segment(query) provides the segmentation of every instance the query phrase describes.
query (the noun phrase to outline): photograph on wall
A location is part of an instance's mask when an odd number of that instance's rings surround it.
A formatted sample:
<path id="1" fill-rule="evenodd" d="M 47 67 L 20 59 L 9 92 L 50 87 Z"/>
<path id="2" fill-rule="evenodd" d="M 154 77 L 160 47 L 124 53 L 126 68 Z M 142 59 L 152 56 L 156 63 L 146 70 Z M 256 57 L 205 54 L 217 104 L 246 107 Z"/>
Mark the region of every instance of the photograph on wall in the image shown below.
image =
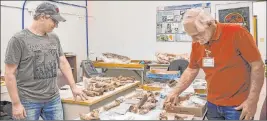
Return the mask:
<path id="1" fill-rule="evenodd" d="M 165 33 L 168 34 L 172 33 L 172 29 L 171 25 L 173 24 L 170 23 L 167 23 L 163 25 L 166 25 L 166 29 Z"/>
<path id="2" fill-rule="evenodd" d="M 247 28 L 248 31 L 250 31 L 250 28 L 249 7 L 243 7 L 239 8 L 235 8 L 229 9 L 219 10 L 218 15 L 219 13 L 219 22 L 224 23 L 231 23 L 238 24 L 246 28 Z"/>
<path id="3" fill-rule="evenodd" d="M 172 34 L 173 33 L 179 33 L 179 28 L 178 23 L 171 23 Z"/>
<path id="4" fill-rule="evenodd" d="M 252 16 L 253 10 L 252 12 L 253 3 L 251 2 L 239 2 L 237 3 L 220 4 L 216 4 L 215 6 L 216 14 L 216 20 L 217 20 L 222 23 L 231 23 L 240 25 L 244 27 L 251 33 L 253 33 L 253 26 L 252 22 L 253 14 Z"/>
<path id="5" fill-rule="evenodd" d="M 175 40 L 175 35 L 173 34 L 161 34 L 157 35 L 157 41 L 161 41 L 172 42 Z"/>
<path id="6" fill-rule="evenodd" d="M 190 42 L 192 41 L 191 37 L 186 34 L 184 30 L 182 22 L 183 18 L 183 16 L 185 13 L 187 9 L 195 8 L 199 8 L 199 7 L 203 8 L 206 12 L 210 13 L 210 3 L 201 3 L 199 4 L 193 4 L 174 6 L 163 6 L 157 7 L 156 26 L 156 30 L 157 42 L 183 42 L 185 41 Z"/>
<path id="7" fill-rule="evenodd" d="M 188 41 L 188 40 L 192 39 L 191 36 L 190 36 L 186 34 L 176 34 L 175 37 L 175 41 L 178 42 Z"/>

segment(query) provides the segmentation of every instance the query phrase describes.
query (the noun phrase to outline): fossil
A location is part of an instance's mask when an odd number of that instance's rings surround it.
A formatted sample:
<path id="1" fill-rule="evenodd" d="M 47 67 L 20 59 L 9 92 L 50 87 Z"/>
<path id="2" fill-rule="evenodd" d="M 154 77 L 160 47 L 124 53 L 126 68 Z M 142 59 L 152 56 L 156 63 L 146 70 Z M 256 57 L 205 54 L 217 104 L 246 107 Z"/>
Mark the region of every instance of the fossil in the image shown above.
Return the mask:
<path id="1" fill-rule="evenodd" d="M 112 108 L 113 108 L 120 105 L 121 103 L 121 101 L 117 100 L 116 100 L 109 105 L 104 107 L 104 111 L 105 109 L 106 111 L 111 109 Z"/>
<path id="2" fill-rule="evenodd" d="M 99 120 L 100 119 L 99 116 L 99 111 L 98 110 L 94 110 L 88 114 L 86 114 L 80 113 L 79 116 L 80 114 L 80 119 L 83 120 Z"/>
<path id="3" fill-rule="evenodd" d="M 131 61 L 131 59 L 129 57 L 117 54 L 111 53 L 102 53 L 102 58 L 104 61 L 105 62 L 121 63 L 130 63 Z"/>
<path id="4" fill-rule="evenodd" d="M 175 80 L 171 80 L 167 82 L 167 83 L 169 87 L 174 87 L 177 83 L 177 81 Z"/>
<path id="5" fill-rule="evenodd" d="M 175 114 L 174 119 L 175 120 L 183 120 L 188 117 L 182 117 L 177 114 Z"/>
<path id="6" fill-rule="evenodd" d="M 129 112 L 138 113 L 138 108 L 136 104 L 132 105 L 131 105 L 129 109 Z"/>
<path id="7" fill-rule="evenodd" d="M 160 113 L 159 119 L 162 120 L 168 120 L 167 114 L 165 110 L 164 111 Z"/>
<path id="8" fill-rule="evenodd" d="M 137 108 L 139 108 L 144 105 L 148 98 L 146 94 L 144 95 L 143 96 L 143 97 L 139 102 L 137 105 Z"/>
<path id="9" fill-rule="evenodd" d="M 147 113 L 156 107 L 156 105 L 157 99 L 156 101 L 155 96 L 153 92 L 148 91 L 147 93 L 142 94 L 142 97 L 140 101 L 139 102 L 139 103 L 132 105 L 130 107 L 129 111 L 132 112 L 141 114 L 145 114 Z M 141 94 L 137 95 L 138 96 Z M 136 95 L 135 96 L 136 98 Z"/>
<path id="10" fill-rule="evenodd" d="M 94 77 L 87 79 L 89 78 L 84 78 L 85 83 L 87 83 L 87 88 L 82 91 L 85 92 L 87 96 L 93 97 L 96 96 L 100 96 L 104 94 L 104 92 L 112 91 L 116 89 L 118 87 L 120 87 L 124 85 L 129 83 L 133 83 L 135 80 L 135 78 L 131 77 L 126 77 L 121 76 L 117 77 Z"/>

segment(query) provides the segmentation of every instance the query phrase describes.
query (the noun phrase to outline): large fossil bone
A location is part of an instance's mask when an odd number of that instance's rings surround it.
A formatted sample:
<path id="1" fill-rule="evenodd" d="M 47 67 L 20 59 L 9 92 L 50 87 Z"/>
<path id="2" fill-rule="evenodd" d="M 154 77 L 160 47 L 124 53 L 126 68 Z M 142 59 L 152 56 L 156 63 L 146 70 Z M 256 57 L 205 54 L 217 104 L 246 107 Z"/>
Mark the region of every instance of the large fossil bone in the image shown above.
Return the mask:
<path id="1" fill-rule="evenodd" d="M 115 100 L 114 102 L 109 105 L 104 107 L 104 111 L 105 109 L 106 111 L 111 109 L 112 108 L 119 106 L 121 103 L 121 101 L 119 100 Z"/>
<path id="2" fill-rule="evenodd" d="M 138 112 L 138 108 L 136 104 L 132 105 L 131 105 L 129 109 L 129 112 L 137 113 Z"/>
<path id="3" fill-rule="evenodd" d="M 146 109 L 150 110 L 156 107 L 156 103 L 153 103 L 147 102 L 140 108 L 142 109 Z"/>
<path id="4" fill-rule="evenodd" d="M 158 102 L 155 97 L 148 97 L 148 98 L 147 102 L 156 103 Z"/>
<path id="5" fill-rule="evenodd" d="M 165 110 L 164 111 L 160 113 L 159 119 L 162 120 L 168 120 L 167 114 Z"/>
<path id="6" fill-rule="evenodd" d="M 147 94 L 144 94 L 142 99 L 141 99 L 137 105 L 137 108 L 139 108 L 144 105 L 147 100 L 148 99 Z"/>
<path id="7" fill-rule="evenodd" d="M 174 87 L 177 83 L 177 81 L 175 80 L 171 80 L 167 82 L 167 83 L 169 87 Z"/>
<path id="8" fill-rule="evenodd" d="M 80 114 L 80 119 L 83 120 L 99 120 L 99 111 L 98 110 L 94 110 L 88 114 L 84 114 L 80 113 L 79 116 Z"/>
<path id="9" fill-rule="evenodd" d="M 175 120 L 185 120 L 183 119 L 187 117 L 182 117 L 177 114 L 175 114 L 174 119 Z"/>
<path id="10" fill-rule="evenodd" d="M 86 95 L 91 97 L 103 95 L 103 92 L 99 92 L 86 90 L 83 90 L 83 91 Z"/>
<path id="11" fill-rule="evenodd" d="M 86 95 L 90 97 L 94 97 L 95 95 L 96 94 L 92 91 L 84 90 L 83 91 Z"/>
<path id="12" fill-rule="evenodd" d="M 87 86 L 84 91 L 86 94 L 87 95 L 91 97 L 103 95 L 104 93 L 105 92 L 112 91 L 116 89 L 116 88 L 124 85 L 135 81 L 135 78 L 133 77 L 126 77 L 120 76 L 118 77 L 100 77 L 84 78 L 84 82 L 85 82 Z"/>

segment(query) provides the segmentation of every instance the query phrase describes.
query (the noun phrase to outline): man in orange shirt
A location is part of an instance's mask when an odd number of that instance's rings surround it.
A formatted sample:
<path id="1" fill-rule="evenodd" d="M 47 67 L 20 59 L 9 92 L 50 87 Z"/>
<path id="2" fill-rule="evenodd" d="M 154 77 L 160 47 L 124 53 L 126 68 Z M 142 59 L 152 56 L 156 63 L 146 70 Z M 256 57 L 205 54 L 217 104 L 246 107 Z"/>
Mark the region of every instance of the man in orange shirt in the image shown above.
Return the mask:
<path id="1" fill-rule="evenodd" d="M 193 40 L 189 66 L 184 72 L 179 81 L 179 83 L 172 93 L 167 96 L 166 103 L 170 101 L 173 105 L 177 100 L 177 96 L 181 94 L 186 88 L 188 88 L 197 75 L 200 68 L 203 69 L 206 75 L 208 97 L 207 98 L 208 102 L 207 106 L 208 110 L 207 115 L 208 120 L 241 120 L 245 119 L 249 120 L 253 119 L 256 111 L 260 93 L 264 79 L 264 65 L 259 51 L 251 34 L 246 29 L 239 25 L 233 24 L 225 24 L 217 22 L 210 14 L 205 13 L 203 9 L 197 8 L 188 10 L 185 14 L 183 22 L 185 31 L 191 36 Z"/>

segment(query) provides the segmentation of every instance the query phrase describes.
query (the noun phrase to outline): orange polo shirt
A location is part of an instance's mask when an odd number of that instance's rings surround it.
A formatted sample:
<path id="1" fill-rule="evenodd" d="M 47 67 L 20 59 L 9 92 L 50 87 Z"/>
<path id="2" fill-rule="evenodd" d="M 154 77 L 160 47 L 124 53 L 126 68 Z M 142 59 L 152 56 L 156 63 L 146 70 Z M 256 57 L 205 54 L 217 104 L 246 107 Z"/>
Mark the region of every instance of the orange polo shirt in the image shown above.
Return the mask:
<path id="1" fill-rule="evenodd" d="M 249 93 L 250 81 L 250 68 L 249 63 L 260 60 L 261 56 L 254 40 L 251 34 L 244 28 L 238 25 L 232 24 L 226 24 L 217 22 L 217 27 L 215 32 L 211 40 L 208 45 L 201 45 L 197 42 L 198 43 L 192 43 L 192 51 L 191 51 L 189 67 L 193 69 L 202 68 L 206 75 L 207 86 L 207 90 L 208 94 L 207 99 L 208 101 L 217 105 L 224 106 L 237 106 L 241 104 L 247 97 Z M 205 48 L 211 51 L 210 57 L 214 57 L 214 67 L 202 67 L 202 58 L 206 57 Z"/>

